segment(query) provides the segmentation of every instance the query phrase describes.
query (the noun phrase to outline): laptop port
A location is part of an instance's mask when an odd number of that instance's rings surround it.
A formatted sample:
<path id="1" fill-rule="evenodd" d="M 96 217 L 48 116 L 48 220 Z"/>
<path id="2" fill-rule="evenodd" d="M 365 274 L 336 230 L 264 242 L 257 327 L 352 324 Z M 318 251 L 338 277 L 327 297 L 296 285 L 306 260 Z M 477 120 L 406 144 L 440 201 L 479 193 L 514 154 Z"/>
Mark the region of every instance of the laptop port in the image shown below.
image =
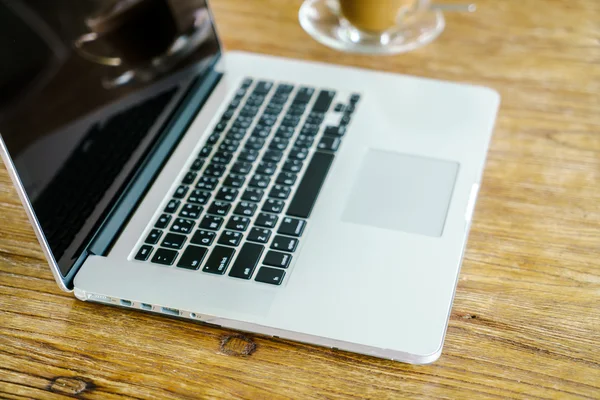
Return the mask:
<path id="1" fill-rule="evenodd" d="M 122 298 L 120 301 L 121 305 L 128 306 L 132 306 L 132 302 L 128 300 L 123 300 Z"/>
<path id="2" fill-rule="evenodd" d="M 161 307 L 161 311 L 166 314 L 172 315 L 179 316 L 179 310 L 171 308 L 163 307 Z"/>
<path id="3" fill-rule="evenodd" d="M 148 310 L 152 310 L 152 305 L 144 303 L 141 303 L 141 309 Z"/>

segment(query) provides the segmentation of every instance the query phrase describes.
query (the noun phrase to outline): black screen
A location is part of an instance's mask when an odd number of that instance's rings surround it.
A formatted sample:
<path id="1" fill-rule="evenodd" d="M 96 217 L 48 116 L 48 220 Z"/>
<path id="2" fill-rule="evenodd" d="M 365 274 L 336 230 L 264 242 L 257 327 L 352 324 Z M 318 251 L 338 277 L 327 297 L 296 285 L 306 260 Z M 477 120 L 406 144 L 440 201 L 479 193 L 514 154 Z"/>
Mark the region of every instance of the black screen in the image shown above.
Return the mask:
<path id="1" fill-rule="evenodd" d="M 162 126 L 192 83 L 197 83 L 219 54 L 219 44 L 204 0 L 0 0 L 0 132 L 62 274 L 66 275 L 99 224 L 160 134 Z"/>

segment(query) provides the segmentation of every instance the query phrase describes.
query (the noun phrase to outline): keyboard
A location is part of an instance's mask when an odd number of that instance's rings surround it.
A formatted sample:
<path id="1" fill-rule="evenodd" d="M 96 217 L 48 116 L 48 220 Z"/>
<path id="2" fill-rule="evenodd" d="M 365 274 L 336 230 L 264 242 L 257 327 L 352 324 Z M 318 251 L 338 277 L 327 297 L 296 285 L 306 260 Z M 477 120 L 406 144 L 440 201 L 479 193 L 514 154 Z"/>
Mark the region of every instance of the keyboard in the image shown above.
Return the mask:
<path id="1" fill-rule="evenodd" d="M 181 173 L 181 178 L 170 191 L 132 252 L 132 259 L 167 266 L 273 285 L 282 285 L 308 225 L 311 212 L 360 99 L 357 93 L 348 95 L 346 100 L 333 105 L 337 92 L 330 90 L 245 78 L 212 130 L 204 146 L 188 160 L 187 166 Z"/>

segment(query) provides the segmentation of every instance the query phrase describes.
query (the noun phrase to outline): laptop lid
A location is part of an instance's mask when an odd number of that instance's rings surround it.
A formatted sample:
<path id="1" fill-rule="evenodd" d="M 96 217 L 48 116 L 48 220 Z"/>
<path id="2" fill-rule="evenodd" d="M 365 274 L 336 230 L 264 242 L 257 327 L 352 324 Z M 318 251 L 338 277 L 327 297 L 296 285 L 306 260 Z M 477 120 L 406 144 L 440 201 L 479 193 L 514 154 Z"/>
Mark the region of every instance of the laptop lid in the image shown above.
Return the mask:
<path id="1" fill-rule="evenodd" d="M 220 44 L 205 0 L 0 0 L 0 107 L 0 132 L 3 157 L 59 283 L 63 289 L 69 288 L 76 268 L 91 241 L 134 177 L 165 135 L 165 128 L 189 95 L 207 80 L 220 53 Z"/>

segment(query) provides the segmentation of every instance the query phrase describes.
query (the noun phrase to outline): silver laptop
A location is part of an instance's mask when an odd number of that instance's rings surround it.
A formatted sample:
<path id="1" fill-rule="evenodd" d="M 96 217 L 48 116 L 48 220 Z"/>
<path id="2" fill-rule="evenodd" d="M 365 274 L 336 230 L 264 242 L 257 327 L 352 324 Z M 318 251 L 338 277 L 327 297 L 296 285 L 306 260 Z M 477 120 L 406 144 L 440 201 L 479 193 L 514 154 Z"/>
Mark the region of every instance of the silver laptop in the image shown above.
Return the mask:
<path id="1" fill-rule="evenodd" d="M 90 22 L 91 2 L 21 1 L 0 2 L 0 38 L 16 38 L 0 45 L 0 58 L 9 65 L 0 71 L 0 125 L 2 156 L 60 288 L 72 292 L 78 299 L 139 310 L 415 364 L 431 363 L 440 356 L 499 101 L 497 92 L 482 87 L 248 53 L 223 51 L 206 4 L 199 0 L 172 1 L 169 12 L 178 27 L 164 49 L 142 48 L 133 40 L 122 46 L 130 29 L 111 37 Z M 127 1 L 123 9 L 151 3 L 158 7 L 164 0 Z M 113 23 L 131 25 L 132 16 Z"/>

